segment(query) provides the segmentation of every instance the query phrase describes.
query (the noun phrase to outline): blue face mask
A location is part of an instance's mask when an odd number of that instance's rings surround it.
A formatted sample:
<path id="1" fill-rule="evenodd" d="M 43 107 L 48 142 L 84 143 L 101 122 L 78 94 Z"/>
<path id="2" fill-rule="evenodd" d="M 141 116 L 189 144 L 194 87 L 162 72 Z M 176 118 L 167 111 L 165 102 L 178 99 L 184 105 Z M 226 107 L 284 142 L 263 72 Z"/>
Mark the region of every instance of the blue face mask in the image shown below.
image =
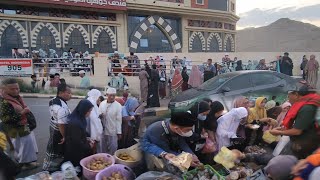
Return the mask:
<path id="1" fill-rule="evenodd" d="M 202 121 L 206 120 L 207 116 L 206 115 L 198 114 L 198 117 L 197 118 Z"/>

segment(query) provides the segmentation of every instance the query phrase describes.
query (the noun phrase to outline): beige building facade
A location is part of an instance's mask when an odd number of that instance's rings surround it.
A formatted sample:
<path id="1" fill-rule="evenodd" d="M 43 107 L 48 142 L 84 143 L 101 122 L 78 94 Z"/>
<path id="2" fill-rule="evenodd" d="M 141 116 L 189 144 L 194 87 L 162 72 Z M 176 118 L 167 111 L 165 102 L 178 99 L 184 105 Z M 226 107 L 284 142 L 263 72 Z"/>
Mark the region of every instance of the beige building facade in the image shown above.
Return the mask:
<path id="1" fill-rule="evenodd" d="M 2 0 L 0 3 L 0 57 L 10 57 L 12 48 L 35 50 L 43 49 L 47 52 L 51 49 L 55 50 L 58 56 L 72 48 L 79 52 L 89 51 L 90 55 L 96 52 L 105 53 L 111 53 L 118 51 L 125 54 L 130 52 L 139 53 L 192 53 L 201 52 L 205 53 L 214 52 L 234 52 L 236 44 L 235 33 L 236 35 L 236 24 L 239 19 L 236 15 L 235 0 L 219 0 L 215 1 L 207 0 L 89 0 L 58 0 L 54 1 L 50 0 Z"/>

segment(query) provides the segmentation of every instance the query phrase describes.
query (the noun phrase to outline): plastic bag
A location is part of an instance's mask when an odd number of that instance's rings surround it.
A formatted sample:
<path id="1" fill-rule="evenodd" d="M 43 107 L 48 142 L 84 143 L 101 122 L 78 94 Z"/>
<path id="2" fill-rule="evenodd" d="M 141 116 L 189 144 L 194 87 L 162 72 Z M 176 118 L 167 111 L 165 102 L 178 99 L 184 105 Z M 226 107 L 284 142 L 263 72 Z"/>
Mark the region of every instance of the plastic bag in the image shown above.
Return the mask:
<path id="1" fill-rule="evenodd" d="M 163 180 L 167 179 L 178 180 L 182 180 L 182 179 L 172 174 L 165 172 L 164 172 L 151 171 L 147 172 L 143 174 L 136 178 L 136 180 L 160 180 L 165 179 Z"/>
<path id="2" fill-rule="evenodd" d="M 270 144 L 274 142 L 279 140 L 279 136 L 275 136 L 271 134 L 269 130 L 267 131 L 265 131 L 262 138 L 263 138 L 264 141 Z"/>
<path id="3" fill-rule="evenodd" d="M 278 156 L 281 152 L 283 149 L 287 144 L 290 140 L 290 137 L 288 136 L 282 136 L 279 141 L 273 152 L 274 157 L 275 156 Z"/>
<path id="4" fill-rule="evenodd" d="M 211 153 L 216 151 L 217 150 L 217 146 L 216 142 L 214 142 L 209 138 L 207 136 L 205 144 L 202 150 L 202 153 Z"/>

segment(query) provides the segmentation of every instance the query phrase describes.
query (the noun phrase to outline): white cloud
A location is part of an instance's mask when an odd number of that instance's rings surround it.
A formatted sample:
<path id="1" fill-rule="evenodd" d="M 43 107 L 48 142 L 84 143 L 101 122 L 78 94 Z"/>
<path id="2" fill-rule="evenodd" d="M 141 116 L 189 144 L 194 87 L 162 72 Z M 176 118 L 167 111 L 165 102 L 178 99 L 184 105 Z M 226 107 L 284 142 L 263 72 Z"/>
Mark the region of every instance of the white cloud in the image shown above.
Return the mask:
<path id="1" fill-rule="evenodd" d="M 298 8 L 312 5 L 319 4 L 319 0 L 237 0 L 237 14 L 239 14 L 244 13 L 257 8 L 259 9 L 263 9 L 263 10 L 279 8 L 290 7 L 296 7 Z"/>

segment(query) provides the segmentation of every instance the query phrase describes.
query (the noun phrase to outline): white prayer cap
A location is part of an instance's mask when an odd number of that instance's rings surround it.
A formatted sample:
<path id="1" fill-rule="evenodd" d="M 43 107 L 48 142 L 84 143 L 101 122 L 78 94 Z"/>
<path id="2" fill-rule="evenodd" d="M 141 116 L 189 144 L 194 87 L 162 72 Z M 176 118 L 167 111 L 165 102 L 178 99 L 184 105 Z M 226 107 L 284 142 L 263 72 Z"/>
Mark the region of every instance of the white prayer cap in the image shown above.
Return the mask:
<path id="1" fill-rule="evenodd" d="M 79 73 L 80 74 L 85 74 L 85 71 L 84 70 L 80 70 Z"/>
<path id="2" fill-rule="evenodd" d="M 106 94 L 111 95 L 113 95 L 114 93 L 114 96 L 117 92 L 118 91 L 114 88 L 110 88 L 112 87 L 108 88 Z"/>
<path id="3" fill-rule="evenodd" d="M 114 51 L 114 54 L 118 54 L 118 51 Z"/>

